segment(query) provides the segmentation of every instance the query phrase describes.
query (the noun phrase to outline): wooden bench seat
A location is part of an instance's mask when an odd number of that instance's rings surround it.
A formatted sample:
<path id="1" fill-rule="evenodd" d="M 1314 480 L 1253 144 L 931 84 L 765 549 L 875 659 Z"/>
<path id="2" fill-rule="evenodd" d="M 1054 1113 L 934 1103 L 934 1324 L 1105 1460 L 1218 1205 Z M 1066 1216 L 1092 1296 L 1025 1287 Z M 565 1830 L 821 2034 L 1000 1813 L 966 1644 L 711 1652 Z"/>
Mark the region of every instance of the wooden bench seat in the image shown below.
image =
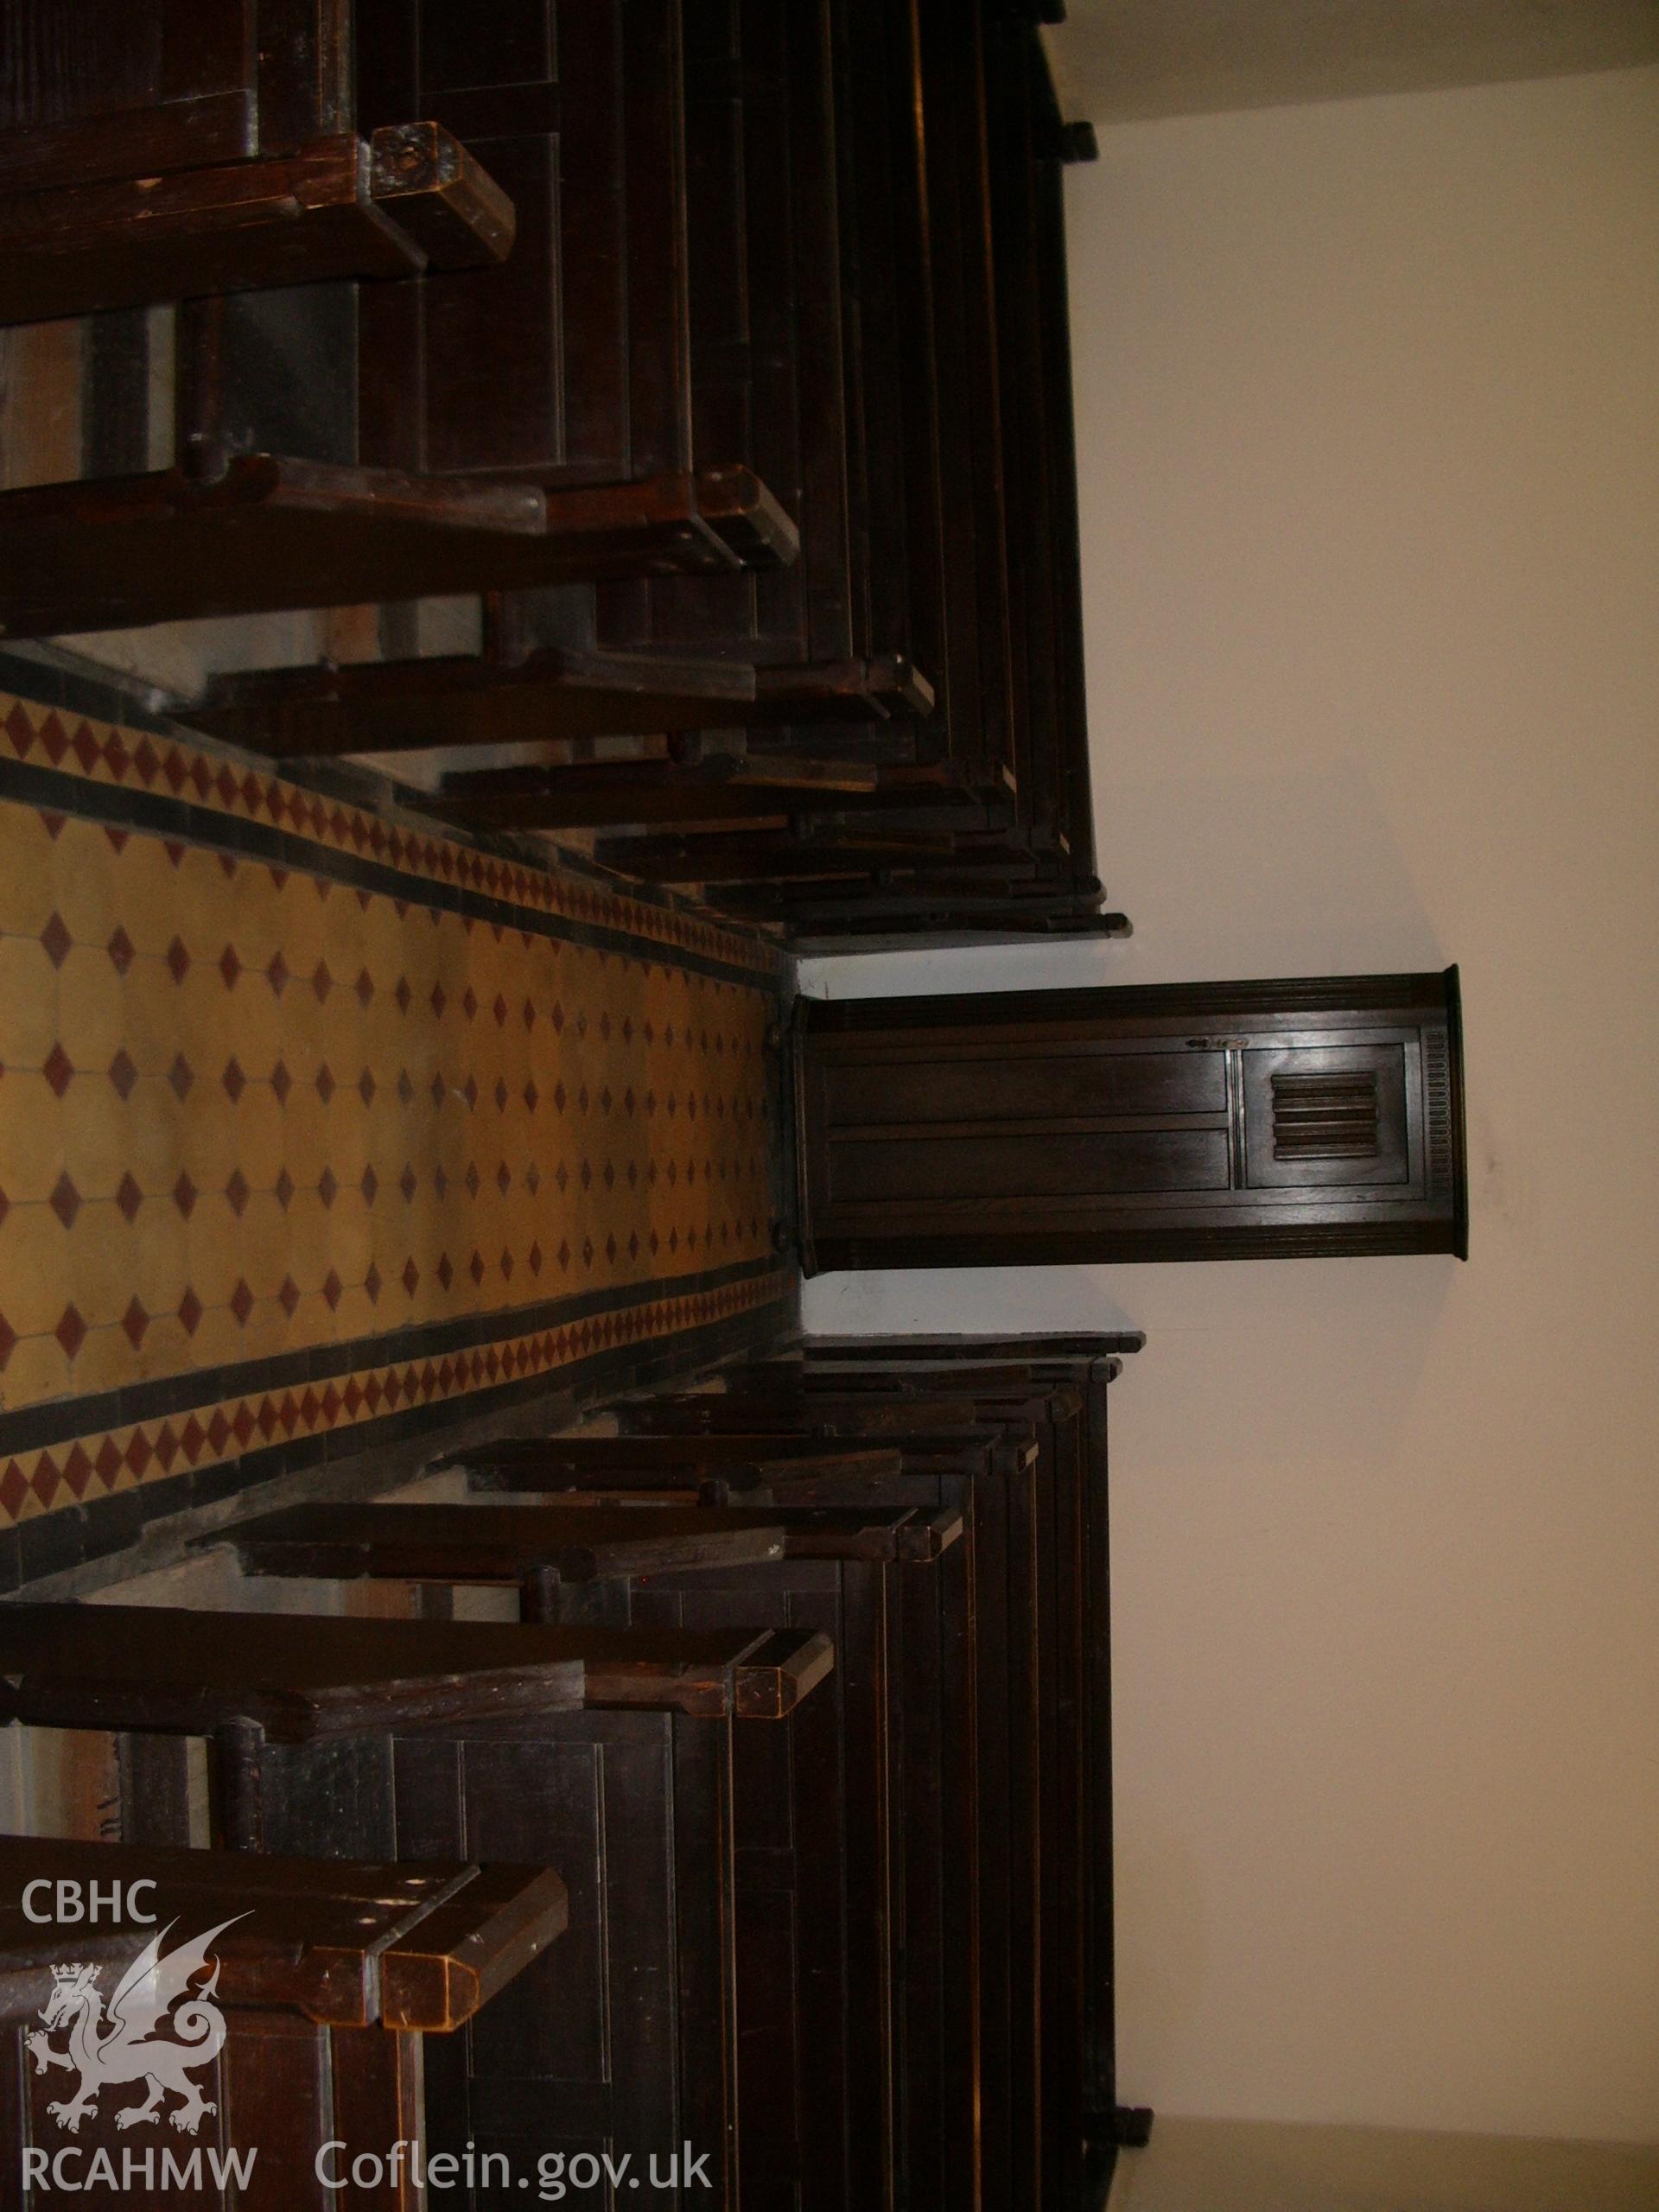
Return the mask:
<path id="1" fill-rule="evenodd" d="M 772 1436 L 822 1444 L 832 1439 L 880 1440 L 893 1433 L 971 1429 L 976 1421 L 973 1398 L 964 1394 L 882 1398 L 873 1393 L 821 1394 L 805 1407 L 770 1394 L 748 1395 L 735 1391 L 696 1391 L 618 1402 L 612 1409 L 625 1432 L 641 1435 L 746 1436 L 752 1450 L 760 1450 L 758 1440 Z"/>
<path id="2" fill-rule="evenodd" d="M 459 0 L 323 9 L 310 0 L 352 84 L 359 130 L 397 131 L 414 111 L 475 151 L 519 213 L 512 252 L 486 267 L 416 271 L 376 285 L 315 283 L 196 302 L 178 318 L 176 467 L 118 485 L 59 483 L 0 495 L 0 544 L 26 544 L 33 559 L 0 565 L 0 634 L 40 635 L 224 613 L 557 587 L 583 580 L 787 564 L 798 550 L 797 527 L 735 448 L 720 451 L 696 433 L 687 259 L 686 64 L 678 0 L 596 0 L 492 16 L 488 36 Z M 641 715 L 677 728 L 676 699 L 689 684 L 702 713 L 740 704 L 702 655 L 658 669 L 653 688 L 620 680 L 613 655 L 563 672 L 582 726 Z M 466 531 L 467 513 L 485 493 L 531 519 Z M 237 530 L 203 486 L 234 482 Z M 304 13 L 301 0 L 259 0 L 262 7 Z M 295 404 L 299 365 L 305 365 L 306 406 Z M 200 16 L 192 0 L 173 0 L 175 15 Z"/>
<path id="3" fill-rule="evenodd" d="M 448 1719 L 500 1719 L 566 1709 L 651 1706 L 704 1718 L 780 1717 L 822 1677 L 832 1655 L 812 1643 L 724 1633 L 707 1637 L 628 1636 L 602 1626 L 374 1618 L 139 1606 L 17 1603 L 0 1607 L 0 1722 L 211 1735 L 226 1725 L 250 1724 L 273 1743 L 306 1743 Z"/>
<path id="4" fill-rule="evenodd" d="M 794 530 L 765 487 L 742 472 L 671 473 L 616 486 L 575 487 L 409 472 L 201 445 L 180 467 L 125 479 L 92 479 L 0 492 L 0 635 L 21 638 L 250 612 L 468 593 L 518 581 L 552 581 L 643 567 L 732 569 L 748 558 L 793 557 Z M 571 688 L 592 696 L 626 691 L 629 715 L 665 725 L 684 689 L 667 666 L 619 677 L 613 665 L 571 672 Z M 747 680 L 738 671 L 724 691 L 705 690 L 729 714 Z M 194 715 L 202 728 L 224 728 L 221 717 Z M 327 750 L 308 739 L 296 750 Z M 720 672 L 696 673 L 712 686 Z"/>
<path id="5" fill-rule="evenodd" d="M 721 1627 L 690 1631 L 175 1612 L 102 1606 L 1 1608 L 11 1717 L 75 1726 L 198 1730 L 218 1715 L 221 1743 L 241 1752 L 221 1796 L 239 1840 L 284 1854 L 417 1859 L 469 1850 L 483 1859 L 555 1860 L 570 1886 L 570 1935 L 426 2065 L 429 2146 L 493 2152 L 531 2173 L 542 2154 L 668 2158 L 686 2141 L 708 2155 L 711 2183 L 664 2193 L 667 2203 L 724 2206 L 737 2139 L 736 2023 L 732 1992 L 736 1840 L 731 1794 L 734 1738 L 788 1719 L 832 1674 L 834 1651 L 821 1633 Z M 365 1688 L 359 1726 L 276 1744 L 234 1721 L 326 1630 L 352 1645 Z M 493 1666 L 514 1647 L 557 1669 L 555 1690 L 540 1709 L 492 1700 Z M 373 1700 L 385 1679 L 405 1686 L 422 1647 L 442 1655 L 426 1707 L 404 1691 L 383 1714 Z M 71 1678 L 57 1663 L 84 1623 L 105 1660 Z M 124 1818 L 162 1828 L 184 1810 L 178 1793 L 168 1802 L 125 1802 Z M 579 1707 L 570 1700 L 572 1662 L 597 1698 Z M 484 1658 L 477 1684 L 468 1688 L 463 1657 L 469 1645 Z M 169 1681 L 170 1700 L 146 1707 L 148 1680 Z"/>
<path id="6" fill-rule="evenodd" d="M 397 1866 L 273 1858 L 51 1839 L 0 1838 L 0 2043 L 9 2053 L 0 2074 L 0 2206 L 15 2212 L 40 2197 L 23 2185 L 30 2158 L 62 2161 L 62 2186 L 92 2190 L 92 2201 L 172 2202 L 252 2212 L 352 2207 L 352 2212 L 414 2212 L 423 2198 L 408 2171 L 386 2177 L 387 2152 L 399 2138 L 432 2152 L 423 2094 L 423 2051 L 479 2017 L 511 1982 L 556 1948 L 568 1920 L 568 1896 L 558 1873 L 532 1865 L 489 1868 L 462 1859 Z M 210 1934 L 214 1940 L 186 1986 L 211 1998 L 224 2019 L 223 2041 L 211 2059 L 163 2078 L 164 2129 L 130 2128 L 131 2113 L 148 2099 L 141 2072 L 79 2095 L 53 2036 L 86 2007 L 64 1994 L 73 1967 L 105 2004 L 156 1941 L 161 1961 Z M 82 1903 L 96 1884 L 104 1899 L 96 1924 L 59 1925 L 50 1918 L 60 1884 L 73 1885 Z M 319 2176 L 343 2173 L 359 2151 L 381 2161 L 380 2182 L 338 2193 Z M 195 2183 L 167 2189 L 163 2154 Z M 99 2152 L 116 2179 L 112 2190 L 98 2189 Z M 139 1909 L 154 1918 L 134 1917 L 131 1885 L 149 1883 Z M 72 2129 L 50 2107 L 82 2106 Z M 346 2143 L 346 2160 L 325 2147 Z"/>
<path id="7" fill-rule="evenodd" d="M 440 124 L 387 117 L 378 129 L 359 118 L 352 68 L 358 7 L 334 0 L 156 0 L 139 12 L 102 0 L 14 0 L 6 85 L 0 88 L 0 323 L 46 321 L 228 291 L 353 277 L 384 277 L 500 261 L 513 244 L 513 204 L 482 164 Z"/>
<path id="8" fill-rule="evenodd" d="M 703 1513 L 668 1510 L 646 1517 L 627 1509 L 556 1504 L 503 1508 L 372 1502 L 301 1505 L 232 1525 L 223 1535 L 197 1540 L 205 1545 L 229 1541 L 248 1573 L 345 1579 L 368 1576 L 408 1581 L 508 1586 L 518 1589 L 525 1619 L 558 1619 L 567 1586 L 588 1586 L 639 1573 L 778 1559 L 786 1548 L 782 1528 L 763 1515 L 731 1515 L 712 1522 Z"/>
<path id="9" fill-rule="evenodd" d="M 835 1673 L 784 1732 L 738 1731 L 732 1738 L 735 2005 L 739 2034 L 737 2160 L 746 2205 L 845 2212 L 890 2202 L 910 2164 L 895 2112 L 915 2109 L 899 2086 L 899 2033 L 971 2044 L 971 1987 L 944 1969 L 972 1958 L 971 1915 L 936 1906 L 931 1950 L 924 1912 L 941 1887 L 938 1852 L 918 1855 L 913 1885 L 905 1870 L 912 1827 L 972 1818 L 972 1692 L 957 1670 L 970 1616 L 970 1568 L 961 1512 L 947 1498 L 880 1495 L 878 1478 L 895 1478 L 898 1453 L 871 1451 L 780 1454 L 751 1471 L 778 1480 L 779 1504 L 675 1510 L 637 1491 L 635 1502 L 596 1519 L 633 1526 L 601 1553 L 609 1618 L 649 1637 L 768 1625 L 780 1639 L 810 1635 L 836 1647 Z M 524 1504 L 306 1506 L 229 1531 L 251 1572 L 423 1572 L 467 1581 L 491 1560 L 523 1564 L 526 1531 L 583 1522 L 582 1510 Z M 683 1534 L 692 1521 L 714 1532 L 782 1529 L 782 1557 L 721 1564 Z M 516 1440 L 510 1455 L 514 1494 L 540 1476 L 569 1439 Z M 801 1501 L 785 1484 L 794 1473 L 861 1485 L 856 1498 Z M 601 1460 L 648 1450 L 651 1440 L 589 1439 Z M 941 2171 L 935 2196 L 920 2166 L 910 2202 L 953 2202 Z M 912 2018 L 911 1956 L 918 1987 L 949 1999 Z M 957 2179 L 969 2173 L 969 2130 L 950 2156 Z M 414 1751 L 399 1746 L 398 1802 Z M 577 1479 L 594 1476 L 576 1452 Z"/>
<path id="10" fill-rule="evenodd" d="M 872 1513 L 741 1506 L 587 1506 L 556 1499 L 537 1503 L 385 1503 L 303 1504 L 232 1526 L 226 1534 L 247 1573 L 344 1579 L 365 1576 L 400 1580 L 522 1586 L 539 1575 L 583 1584 L 662 1573 L 754 1566 L 788 1557 L 851 1556 L 872 1559 L 928 1556 L 937 1534 L 906 1509 Z"/>

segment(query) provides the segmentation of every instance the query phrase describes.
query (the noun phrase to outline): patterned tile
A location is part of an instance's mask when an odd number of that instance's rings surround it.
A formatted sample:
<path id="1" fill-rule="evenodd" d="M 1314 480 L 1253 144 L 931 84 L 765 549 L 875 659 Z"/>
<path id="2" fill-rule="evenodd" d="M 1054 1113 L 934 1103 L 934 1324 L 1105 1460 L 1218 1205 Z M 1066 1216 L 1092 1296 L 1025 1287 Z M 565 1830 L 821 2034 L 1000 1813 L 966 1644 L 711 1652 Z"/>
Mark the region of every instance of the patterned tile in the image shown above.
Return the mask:
<path id="1" fill-rule="evenodd" d="M 621 894 L 575 876 L 500 858 L 439 833 L 388 821 L 364 809 L 321 797 L 271 772 L 235 763 L 178 740 L 128 729 L 0 693 L 0 759 L 48 767 L 61 776 L 137 797 L 165 798 L 222 817 L 226 823 L 255 824 L 300 836 L 321 850 L 376 861 L 433 885 L 453 886 L 569 922 L 616 930 L 642 941 L 743 966 L 761 976 L 775 972 L 777 953 L 766 941 L 696 915 Z"/>
<path id="2" fill-rule="evenodd" d="M 515 1332 L 512 1315 L 635 1290 L 655 1332 L 674 1326 L 673 1283 L 772 1275 L 766 1035 L 777 1015 L 773 951 L 742 932 L 404 829 L 168 740 L 75 719 L 0 696 L 0 1422 L 61 1400 L 144 1388 L 219 1367 L 385 1340 L 388 1375 L 400 1333 L 463 1323 L 491 1341 L 433 1369 L 433 1401 L 483 1386 L 489 1361 L 576 1358 L 565 1332 Z M 71 1471 L 60 1447 L 0 1463 L 0 1524 L 156 1471 L 188 1448 L 176 1421 L 134 1429 L 116 1466 L 101 1431 Z M 353 1412 L 342 1382 L 327 1423 L 360 1419 L 375 1363 L 365 1349 Z M 283 828 L 282 860 L 248 848 L 253 823 Z M 340 855 L 373 856 L 375 869 L 342 881 Z M 230 1415 L 212 1453 L 246 1449 Z M 131 822 L 107 819 L 110 791 L 132 800 Z M 213 1406 L 187 1416 L 212 1436 Z"/>
<path id="3" fill-rule="evenodd" d="M 205 1401 L 166 1415 L 65 1437 L 47 1448 L 0 1455 L 0 1520 L 15 1523 L 73 1503 L 91 1504 L 118 1491 L 261 1450 L 308 1439 L 342 1437 L 353 1428 L 395 1414 L 440 1408 L 478 1391 L 536 1379 L 555 1383 L 561 1371 L 605 1352 L 639 1345 L 735 1318 L 780 1300 L 788 1287 L 784 1274 L 772 1270 L 731 1284 L 637 1302 L 555 1326 L 503 1334 L 483 1344 L 436 1355 L 350 1366 L 340 1375 Z"/>

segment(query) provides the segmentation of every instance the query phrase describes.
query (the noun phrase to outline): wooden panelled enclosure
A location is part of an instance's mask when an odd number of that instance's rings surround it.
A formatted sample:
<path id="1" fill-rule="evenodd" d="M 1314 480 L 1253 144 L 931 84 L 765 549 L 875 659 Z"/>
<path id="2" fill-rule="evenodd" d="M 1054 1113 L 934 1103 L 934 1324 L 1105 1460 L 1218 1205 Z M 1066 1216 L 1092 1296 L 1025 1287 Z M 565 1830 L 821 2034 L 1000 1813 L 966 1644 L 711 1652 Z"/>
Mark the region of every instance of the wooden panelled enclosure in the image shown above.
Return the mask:
<path id="1" fill-rule="evenodd" d="M 721 1372 L 719 1388 L 617 1402 L 620 1431 L 511 1438 L 448 1456 L 467 1497 L 313 1502 L 234 1522 L 218 1537 L 264 1585 L 418 1584 L 428 1594 L 414 1619 L 32 1604 L 0 1608 L 6 1719 L 123 1733 L 125 1834 L 135 1847 L 183 1842 L 188 1802 L 166 1748 L 192 1735 L 209 1739 L 218 1840 L 284 1859 L 539 1861 L 557 1866 L 571 1900 L 566 1936 L 423 2064 L 423 2130 L 434 2152 L 473 2145 L 522 2173 L 543 2156 L 600 2158 L 690 2143 L 710 2156 L 714 2177 L 670 2202 L 838 2212 L 873 2204 L 1070 2212 L 1088 2203 L 1118 2129 L 1112 2063 L 1104 1401 L 1122 1341 L 804 1344 Z M 454 1591 L 496 1584 L 522 1621 L 445 1618 Z M 513 2199 L 482 2186 L 461 2201 L 491 2206 Z"/>
<path id="2" fill-rule="evenodd" d="M 903 1826 L 893 1809 L 899 1739 L 889 1719 L 887 1681 L 900 1675 L 901 1582 L 918 1575 L 926 1582 L 963 1533 L 960 1516 L 907 1503 L 800 1503 L 786 1491 L 783 1502 L 749 1506 L 645 1504 L 609 1510 L 550 1503 L 310 1506 L 241 1524 L 230 1532 L 245 1563 L 262 1573 L 520 1579 L 534 1525 L 563 1530 L 566 1556 L 579 1547 L 587 1569 L 580 1610 L 648 1633 L 651 1644 L 770 1628 L 779 1647 L 836 1652 L 835 1672 L 786 1730 L 738 1730 L 731 1738 L 733 1967 L 737 2065 L 734 2125 L 743 2198 L 749 2205 L 853 2208 L 883 2201 L 898 2169 L 893 2150 L 893 2000 L 888 1976 L 897 1945 L 888 1918 L 888 1866 L 903 1850 Z M 499 2077 L 513 2065 L 476 2058 L 472 2123 L 487 2107 L 528 2138 L 543 2122 L 540 2101 L 526 2089 L 514 2100 Z M 401 1819 L 421 1763 L 407 1744 L 398 1749 L 396 1793 Z M 529 1751 L 518 1753 L 519 1785 L 531 1787 Z M 477 1745 L 467 1753 L 466 1775 L 481 1773 Z M 606 1880 L 635 1880 L 626 1860 Z"/>
<path id="3" fill-rule="evenodd" d="M 1456 969 L 1436 975 L 805 1003 L 796 1035 L 804 1236 L 809 1269 L 1428 1251 L 1467 1252 L 1460 1001 Z"/>
<path id="4" fill-rule="evenodd" d="M 556 1859 L 572 1900 L 568 1944 L 544 1960 L 526 1953 L 515 1986 L 424 2068 L 423 2138 L 433 2152 L 492 2152 L 516 2178 L 548 2157 L 658 2156 L 662 2170 L 686 2141 L 706 2156 L 705 2179 L 661 2194 L 672 2205 L 719 2207 L 738 2202 L 737 1961 L 733 1939 L 737 1848 L 732 1784 L 734 1733 L 783 1725 L 832 1671 L 834 1648 L 822 1634 L 717 1630 L 677 1633 L 378 1619 L 355 1621 L 175 1613 L 149 1608 L 0 1608 L 12 1718 L 126 1728 L 139 1739 L 212 1732 L 218 1756 L 217 1821 L 225 1842 L 298 1859 L 442 1860 L 474 1852 L 509 1863 Z M 150 1789 L 128 1796 L 123 1816 L 152 1832 L 180 1816 L 156 1803 L 152 1759 Z M 520 2201 L 515 2183 L 451 2198 L 480 2206 Z"/>

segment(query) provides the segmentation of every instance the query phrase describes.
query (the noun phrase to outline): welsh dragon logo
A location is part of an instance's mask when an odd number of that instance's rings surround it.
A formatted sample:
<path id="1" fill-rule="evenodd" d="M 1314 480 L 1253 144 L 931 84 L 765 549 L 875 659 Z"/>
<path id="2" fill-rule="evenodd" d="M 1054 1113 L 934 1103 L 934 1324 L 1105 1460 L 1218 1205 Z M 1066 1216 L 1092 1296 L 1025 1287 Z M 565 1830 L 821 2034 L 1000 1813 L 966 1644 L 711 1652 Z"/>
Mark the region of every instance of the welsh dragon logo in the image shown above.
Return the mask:
<path id="1" fill-rule="evenodd" d="M 73 2134 L 104 2088 L 144 2082 L 149 2088 L 145 2101 L 120 2109 L 114 2117 L 118 2129 L 160 2120 L 169 2093 L 182 2101 L 167 2115 L 175 2129 L 194 2135 L 203 2116 L 217 2109 L 188 2075 L 214 2061 L 226 2039 L 223 2015 L 213 2002 L 219 1967 L 209 1956 L 214 1940 L 235 1922 L 228 1921 L 163 1955 L 161 1947 L 175 1922 L 160 1929 L 121 1977 L 105 2011 L 96 1966 L 79 1964 L 53 1967 L 53 1993 L 40 2016 L 43 2025 L 25 2037 L 39 2075 L 55 2066 L 80 2075 L 74 2097 L 48 2105 L 49 2116 Z M 67 2050 L 54 2048 L 50 2037 L 60 2028 L 67 2031 Z M 189 1985 L 212 1964 L 211 1975 L 194 1993 Z M 171 2012 L 171 2038 L 156 2033 Z"/>

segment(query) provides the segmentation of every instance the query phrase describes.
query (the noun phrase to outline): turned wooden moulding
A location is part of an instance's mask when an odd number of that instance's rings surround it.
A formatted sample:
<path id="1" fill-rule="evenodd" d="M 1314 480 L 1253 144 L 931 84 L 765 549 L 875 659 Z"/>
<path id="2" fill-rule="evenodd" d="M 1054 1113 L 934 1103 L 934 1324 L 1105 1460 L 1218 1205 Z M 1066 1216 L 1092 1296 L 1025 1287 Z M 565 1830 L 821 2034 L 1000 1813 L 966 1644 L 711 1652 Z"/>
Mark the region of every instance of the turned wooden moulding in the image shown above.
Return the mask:
<path id="1" fill-rule="evenodd" d="M 1446 1252 L 1466 1257 L 1467 1207 L 1459 995 L 1456 968 L 1433 974 L 803 1003 L 795 1040 L 803 1232 L 807 1269 Z"/>

